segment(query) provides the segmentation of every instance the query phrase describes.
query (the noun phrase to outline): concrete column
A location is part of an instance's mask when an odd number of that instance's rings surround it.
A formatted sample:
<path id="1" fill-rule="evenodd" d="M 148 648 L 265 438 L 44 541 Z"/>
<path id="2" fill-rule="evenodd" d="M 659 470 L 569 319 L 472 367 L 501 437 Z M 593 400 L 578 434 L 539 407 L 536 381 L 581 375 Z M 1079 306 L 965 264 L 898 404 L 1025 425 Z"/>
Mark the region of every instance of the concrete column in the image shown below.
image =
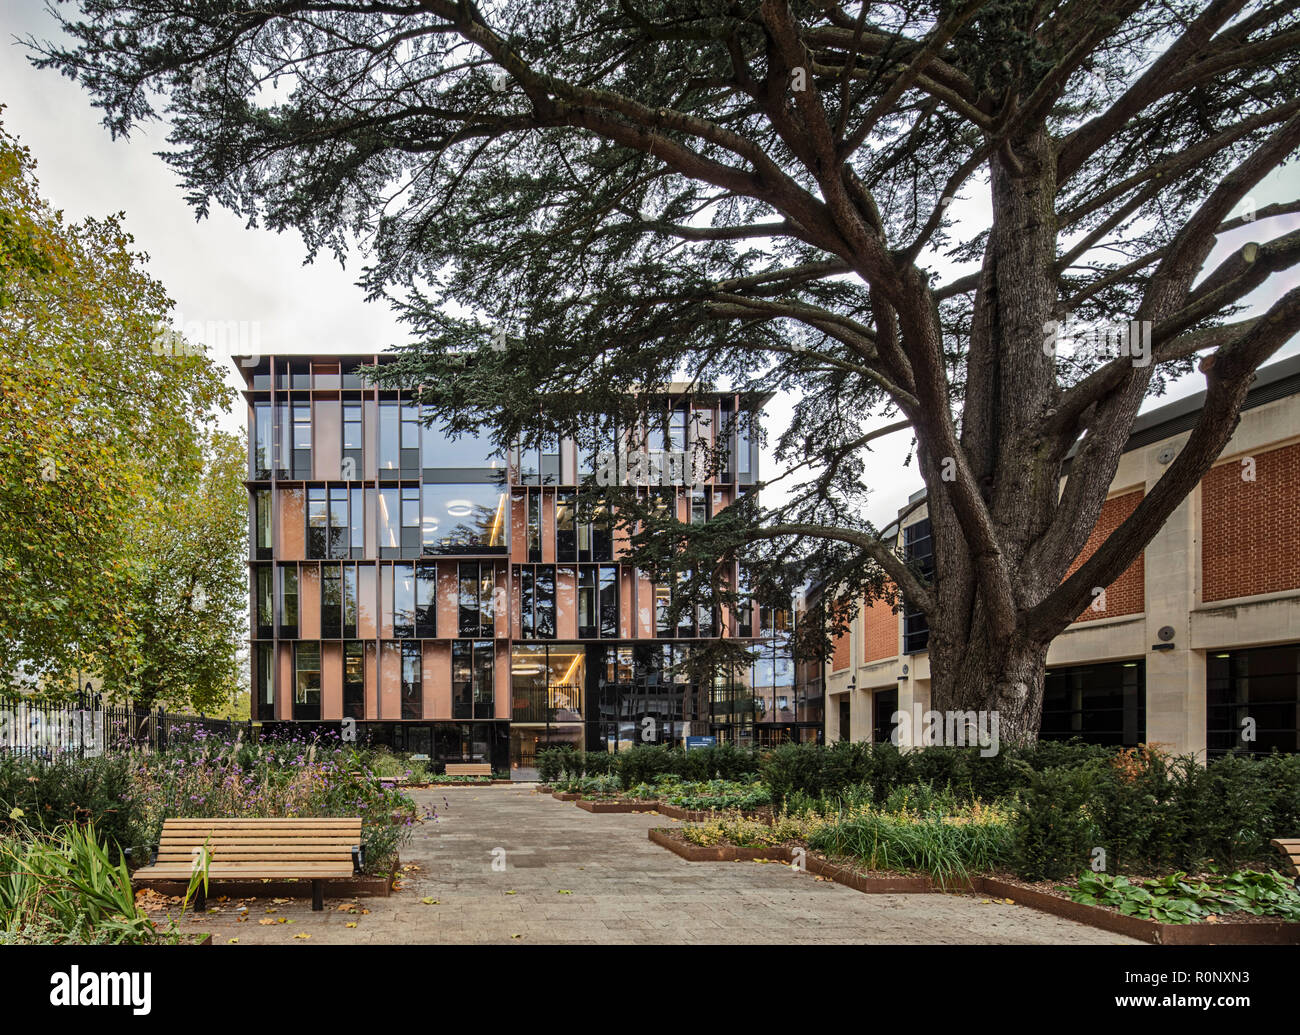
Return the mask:
<path id="1" fill-rule="evenodd" d="M 1146 742 L 1157 743 L 1177 753 L 1204 753 L 1206 745 L 1205 652 L 1192 649 L 1190 617 L 1198 602 L 1201 494 L 1199 485 L 1176 509 L 1146 549 L 1145 578 Z M 1169 468 L 1155 460 L 1156 450 L 1148 450 L 1146 490 Z M 1175 631 L 1171 640 L 1161 640 L 1159 631 L 1167 626 Z"/>

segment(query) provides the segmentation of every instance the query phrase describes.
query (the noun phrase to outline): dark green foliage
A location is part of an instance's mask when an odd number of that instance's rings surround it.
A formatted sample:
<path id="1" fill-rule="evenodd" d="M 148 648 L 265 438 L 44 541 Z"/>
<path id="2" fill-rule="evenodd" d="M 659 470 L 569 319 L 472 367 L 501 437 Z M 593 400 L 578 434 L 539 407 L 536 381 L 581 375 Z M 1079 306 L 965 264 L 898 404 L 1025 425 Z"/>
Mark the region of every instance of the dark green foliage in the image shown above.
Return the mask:
<path id="1" fill-rule="evenodd" d="M 119 858 L 119 849 L 141 843 L 142 816 L 131 795 L 131 762 L 127 756 L 106 757 L 77 760 L 42 761 L 0 754 L 0 831 L 17 822 L 9 818 L 14 809 L 22 810 L 21 822 L 29 826 L 51 830 L 63 823 L 92 824 L 114 861 Z"/>
<path id="2" fill-rule="evenodd" d="M 1227 755 L 1192 775 L 1195 782 L 1194 807 L 1186 811 L 1188 840 L 1204 858 L 1225 867 L 1263 858 L 1269 853 L 1268 842 L 1273 837 L 1294 836 L 1294 831 L 1284 831 L 1275 824 L 1274 813 L 1284 811 L 1288 805 L 1269 780 L 1273 768 L 1266 763 L 1235 755 Z M 1293 814 L 1296 804 L 1294 798 L 1289 804 Z"/>
<path id="3" fill-rule="evenodd" d="M 543 749 L 537 753 L 538 776 L 541 783 L 551 783 L 566 777 L 617 775 L 624 791 L 641 783 L 652 784 L 657 776 L 673 776 L 685 781 L 702 782 L 713 780 L 753 780 L 757 774 L 758 762 L 754 752 L 728 744 L 687 750 L 659 745 L 641 745 L 615 753 L 579 751 L 569 746 Z"/>
<path id="4" fill-rule="evenodd" d="M 1270 838 L 1300 836 L 1300 756 L 1276 754 L 1260 758 L 1226 756 L 1203 766 L 1192 756 L 1169 757 L 1146 747 L 1126 750 L 1076 743 L 1044 742 L 982 758 L 977 748 L 934 747 L 903 753 L 891 744 L 839 743 L 829 747 L 788 743 L 764 754 L 759 772 L 776 805 L 797 812 L 833 813 L 841 802 L 869 800 L 889 806 L 890 801 L 922 802 L 937 794 L 955 803 L 1014 800 L 1018 849 L 1016 869 L 1026 879 L 1060 878 L 1091 862 L 1093 848 L 1103 849 L 1106 872 L 1153 873 L 1176 869 L 1194 870 L 1207 864 L 1230 866 L 1271 861 Z"/>
<path id="5" fill-rule="evenodd" d="M 801 792 L 811 797 L 829 796 L 841 788 L 831 785 L 827 778 L 827 757 L 831 750 L 812 744 L 791 744 L 781 745 L 767 753 L 760 764 L 760 776 L 769 789 L 774 803 L 779 807 L 792 793 Z"/>
<path id="6" fill-rule="evenodd" d="M 1077 873 L 1089 864 L 1091 850 L 1097 843 L 1096 829 L 1087 812 L 1089 788 L 1087 774 L 1079 769 L 1050 768 L 1040 772 L 1030 771 L 1028 782 L 1018 795 L 1012 828 L 1014 839 L 1014 867 L 1017 875 L 1027 880 L 1057 879 Z"/>
<path id="7" fill-rule="evenodd" d="M 560 778 L 561 773 L 565 771 L 569 755 L 574 754 L 573 749 L 565 747 L 561 748 L 556 747 L 539 750 L 536 755 L 536 763 L 539 781 L 544 784 L 551 784 Z"/>
<path id="8" fill-rule="evenodd" d="M 1082 874 L 1070 897 L 1077 903 L 1115 907 L 1121 914 L 1168 923 L 1189 923 L 1202 920 L 1212 914 L 1219 915 L 1241 911 L 1251 915 L 1276 917 L 1290 921 L 1300 921 L 1300 893 L 1280 874 L 1246 870 L 1203 881 L 1189 879 L 1187 873 L 1177 872 L 1158 879 L 1131 882 L 1123 876 L 1114 877 L 1088 872 Z"/>

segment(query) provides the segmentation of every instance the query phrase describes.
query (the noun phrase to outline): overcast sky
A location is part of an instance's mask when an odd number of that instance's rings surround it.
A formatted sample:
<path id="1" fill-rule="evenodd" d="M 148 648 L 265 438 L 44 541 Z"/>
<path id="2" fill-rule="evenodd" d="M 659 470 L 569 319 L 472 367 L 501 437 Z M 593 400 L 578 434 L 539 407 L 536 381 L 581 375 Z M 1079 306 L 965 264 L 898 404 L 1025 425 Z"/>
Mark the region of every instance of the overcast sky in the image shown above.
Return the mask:
<path id="1" fill-rule="evenodd" d="M 5 127 L 33 150 L 43 196 L 72 220 L 122 211 L 140 249 L 150 255 L 150 270 L 177 302 L 179 321 L 204 325 L 237 322 L 258 330 L 263 353 L 374 352 L 405 340 L 405 332 L 384 304 L 367 303 L 355 282 L 360 263 L 354 257 L 346 269 L 324 254 L 313 265 L 304 265 L 305 247 L 296 232 L 281 234 L 246 228 L 235 216 L 219 208 L 197 223 L 171 171 L 155 153 L 165 147 L 166 126 L 160 122 L 136 129 L 131 139 L 112 141 L 82 88 L 53 70 L 35 71 L 14 36 L 51 34 L 52 21 L 36 1 L 9 2 L 0 13 L 0 38 L 6 47 L 0 65 L 0 96 Z M 879 441 L 867 477 L 874 488 L 867 515 L 878 524 L 886 524 L 921 482 L 915 467 L 902 467 L 911 442 L 905 433 Z M 1263 231 L 1244 229 L 1222 239 L 1207 264 L 1212 269 L 1229 251 L 1252 239 L 1268 239 L 1300 227 L 1300 216 L 1270 220 Z M 1252 196 L 1256 207 L 1300 196 L 1300 178 L 1294 165 L 1271 176 Z M 971 199 L 953 205 L 959 228 L 985 226 L 988 214 L 986 198 L 971 192 Z M 1147 402 L 1152 407 L 1204 388 L 1202 376 L 1183 377 L 1164 398 Z M 1293 271 L 1251 298 L 1263 305 L 1300 280 Z M 779 430 L 788 422 L 790 399 L 776 399 L 768 411 L 767 426 Z M 243 386 L 228 359 L 222 357 L 232 386 Z M 1292 341 L 1276 358 L 1300 352 L 1300 342 Z M 232 431 L 242 426 L 242 411 L 226 421 Z"/>

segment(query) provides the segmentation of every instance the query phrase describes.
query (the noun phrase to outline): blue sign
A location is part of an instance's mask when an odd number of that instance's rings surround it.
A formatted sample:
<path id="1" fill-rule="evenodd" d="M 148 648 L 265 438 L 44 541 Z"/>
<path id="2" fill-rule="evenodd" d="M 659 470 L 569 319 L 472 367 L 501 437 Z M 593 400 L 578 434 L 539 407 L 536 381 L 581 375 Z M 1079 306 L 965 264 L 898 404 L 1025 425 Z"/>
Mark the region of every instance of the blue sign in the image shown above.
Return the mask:
<path id="1" fill-rule="evenodd" d="M 688 736 L 686 739 L 686 749 L 712 747 L 716 747 L 717 739 L 715 736 Z"/>

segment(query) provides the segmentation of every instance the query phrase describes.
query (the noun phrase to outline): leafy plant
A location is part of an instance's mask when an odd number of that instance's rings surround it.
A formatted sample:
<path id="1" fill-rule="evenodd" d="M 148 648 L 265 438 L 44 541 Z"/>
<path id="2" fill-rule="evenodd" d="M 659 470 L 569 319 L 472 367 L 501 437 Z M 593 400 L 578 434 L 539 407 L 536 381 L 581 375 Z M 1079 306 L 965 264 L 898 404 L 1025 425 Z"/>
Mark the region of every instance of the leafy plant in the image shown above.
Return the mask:
<path id="1" fill-rule="evenodd" d="M 1186 873 L 1178 872 L 1160 878 L 1132 881 L 1125 876 L 1086 871 L 1079 876 L 1077 887 L 1060 889 L 1068 892 L 1073 901 L 1089 905 L 1110 906 L 1125 915 L 1167 923 L 1181 924 L 1202 921 L 1211 916 L 1239 911 L 1258 916 L 1273 916 L 1292 921 L 1300 921 L 1300 893 L 1279 873 L 1244 870 L 1206 880 L 1190 879 Z"/>
<path id="2" fill-rule="evenodd" d="M 13 830 L 0 844 L 0 930 L 7 942 L 63 942 L 120 944 L 152 943 L 161 940 L 177 940 L 175 924 L 168 933 L 160 934 L 146 914 L 137 907 L 125 861 L 112 862 L 93 825 L 66 824 L 51 831 Z M 206 885 L 206 866 L 194 871 L 182 903 L 182 916 L 200 883 Z"/>
<path id="3" fill-rule="evenodd" d="M 863 862 L 871 869 L 925 872 L 941 884 L 967 878 L 971 872 L 991 872 L 1003 866 L 1012 858 L 1014 849 L 1013 834 L 1005 814 L 976 805 L 964 816 L 890 814 L 868 810 L 844 822 L 829 823 L 816 830 L 809 839 L 809 846 L 830 855 L 849 855 Z"/>

